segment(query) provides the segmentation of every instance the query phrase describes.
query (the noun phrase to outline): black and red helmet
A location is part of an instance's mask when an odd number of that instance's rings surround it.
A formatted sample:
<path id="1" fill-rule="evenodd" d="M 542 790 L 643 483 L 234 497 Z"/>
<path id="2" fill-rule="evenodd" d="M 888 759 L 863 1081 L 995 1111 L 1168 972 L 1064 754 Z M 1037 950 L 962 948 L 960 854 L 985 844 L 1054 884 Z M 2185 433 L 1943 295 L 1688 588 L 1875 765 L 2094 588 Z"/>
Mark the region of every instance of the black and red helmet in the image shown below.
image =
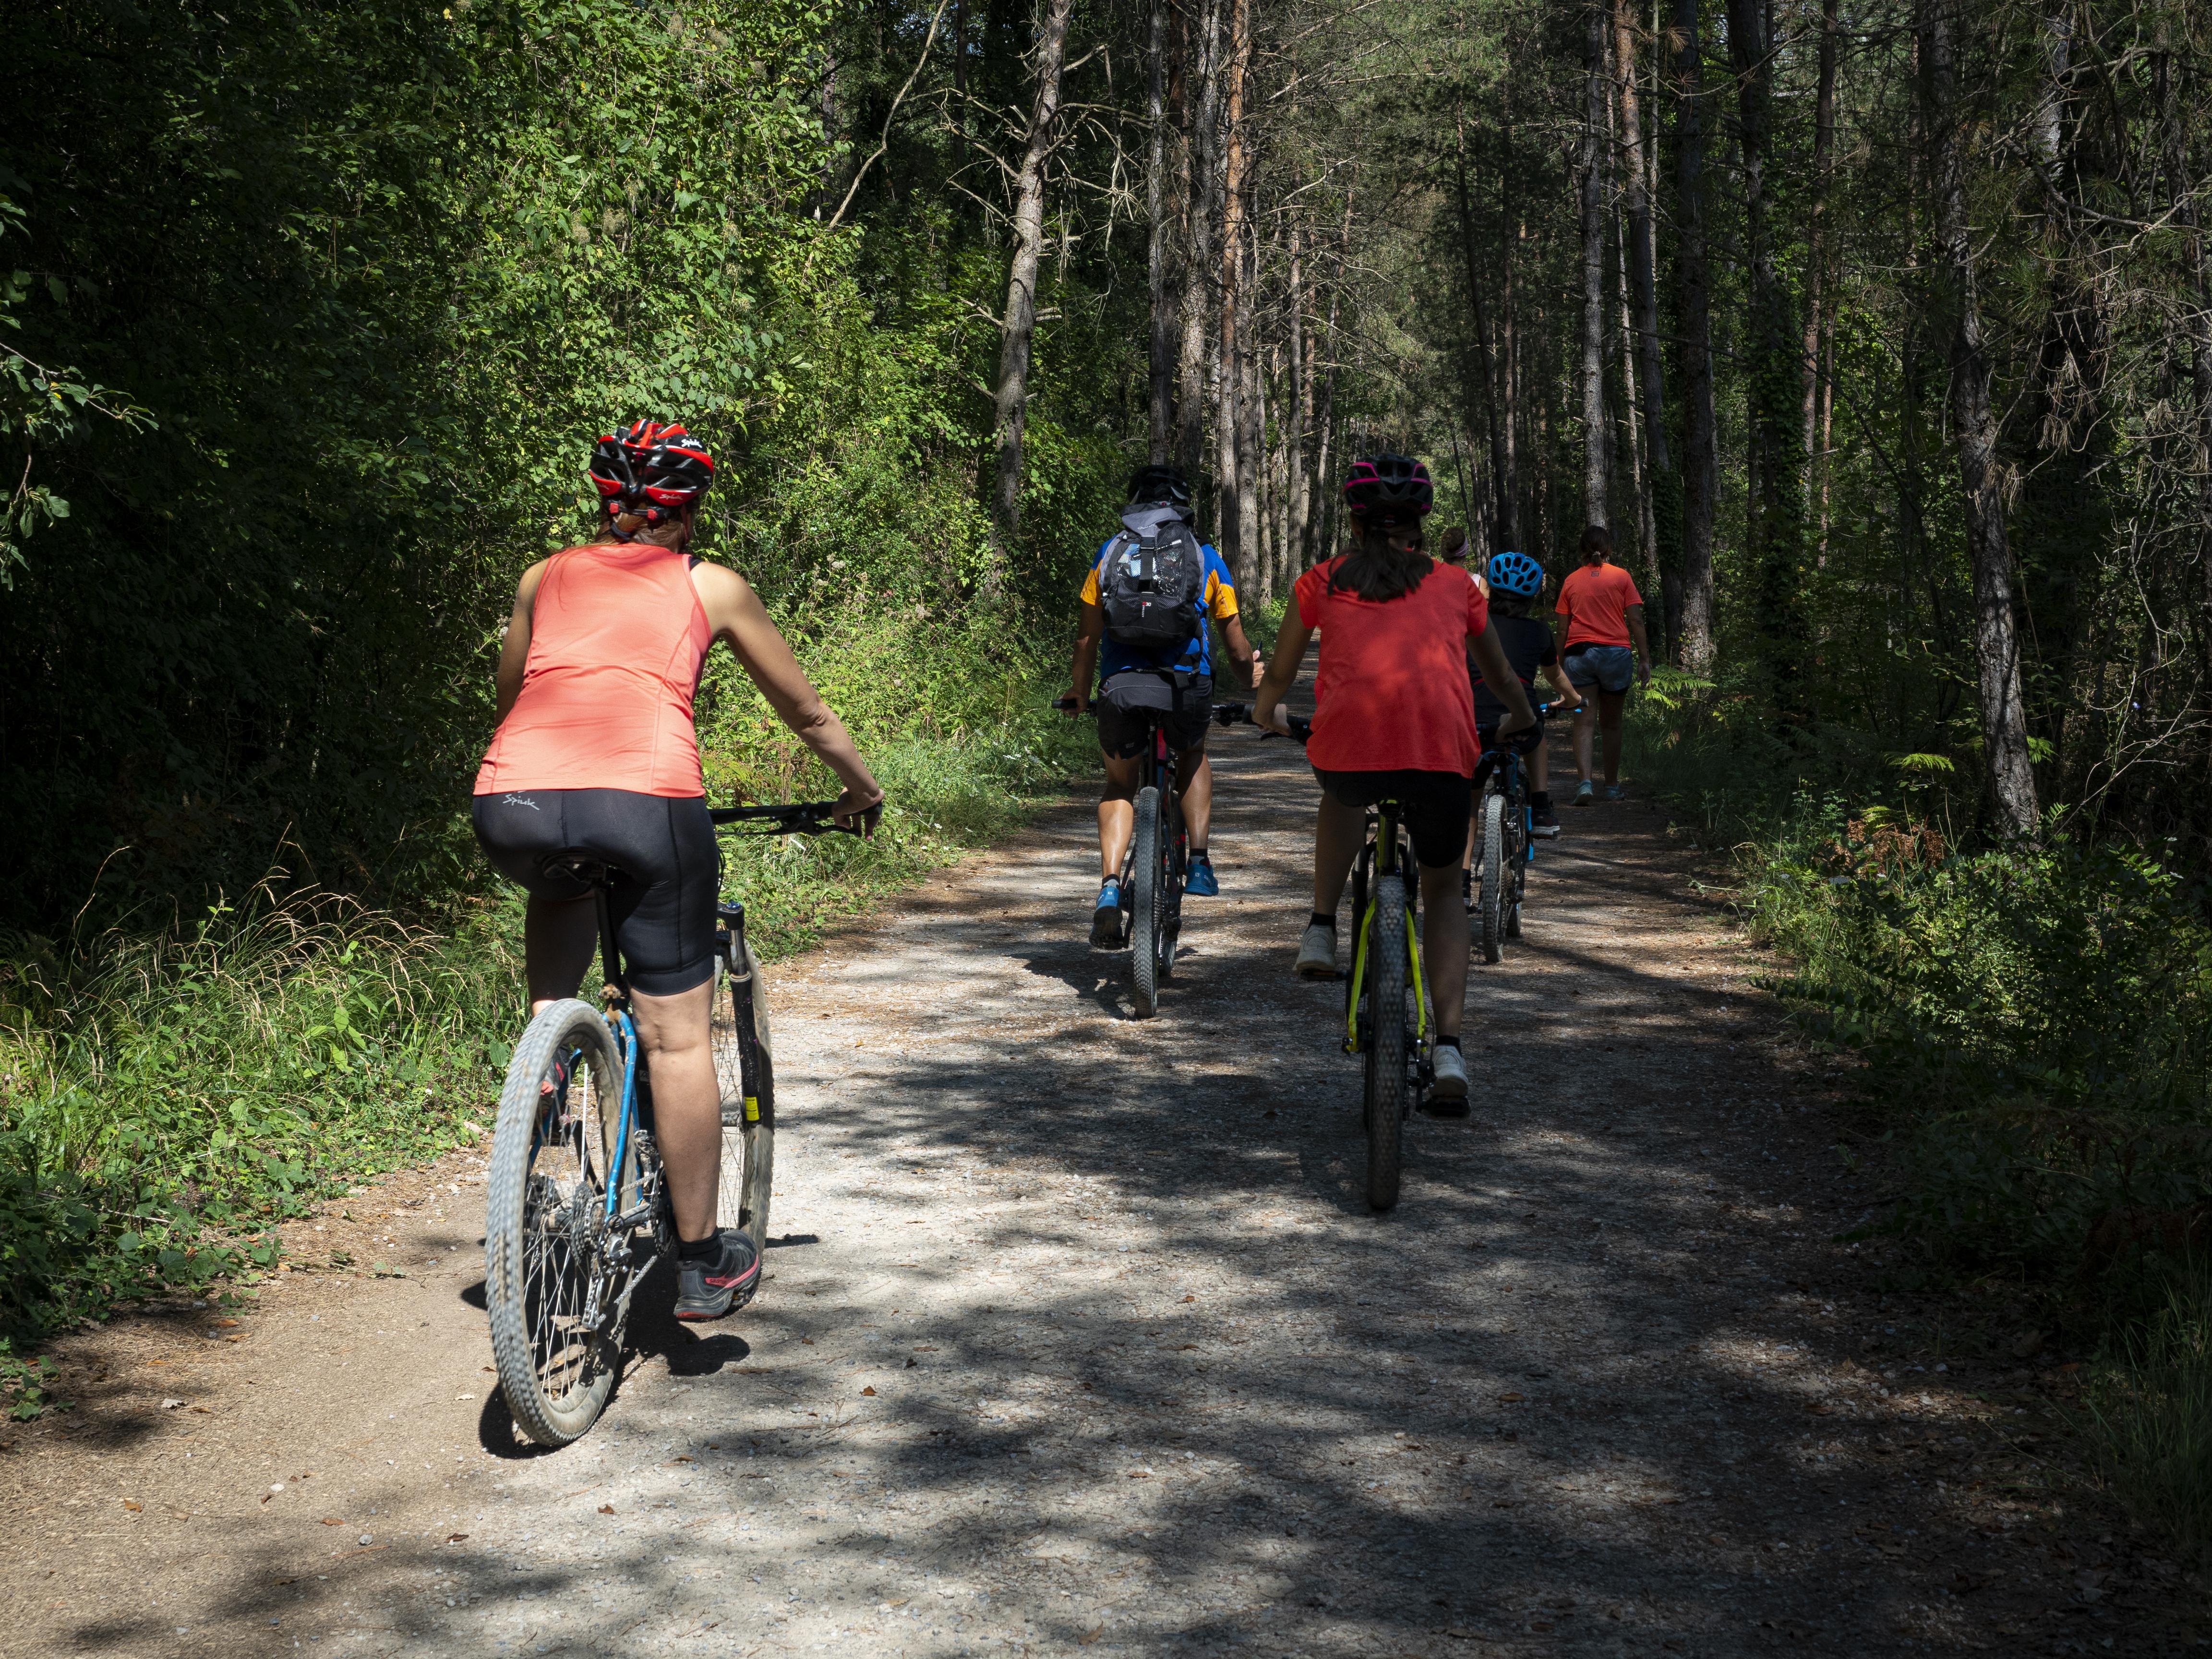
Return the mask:
<path id="1" fill-rule="evenodd" d="M 648 527 L 662 524 L 704 494 L 713 481 L 714 464 L 710 453 L 680 425 L 639 419 L 621 434 L 603 435 L 596 445 L 587 468 L 610 518 L 624 513 L 641 515 Z"/>
<path id="2" fill-rule="evenodd" d="M 1415 523 L 1433 509 L 1433 486 L 1425 465 L 1416 458 L 1385 452 L 1356 460 L 1343 486 L 1344 499 L 1351 515 L 1366 527 L 1382 528 Z"/>

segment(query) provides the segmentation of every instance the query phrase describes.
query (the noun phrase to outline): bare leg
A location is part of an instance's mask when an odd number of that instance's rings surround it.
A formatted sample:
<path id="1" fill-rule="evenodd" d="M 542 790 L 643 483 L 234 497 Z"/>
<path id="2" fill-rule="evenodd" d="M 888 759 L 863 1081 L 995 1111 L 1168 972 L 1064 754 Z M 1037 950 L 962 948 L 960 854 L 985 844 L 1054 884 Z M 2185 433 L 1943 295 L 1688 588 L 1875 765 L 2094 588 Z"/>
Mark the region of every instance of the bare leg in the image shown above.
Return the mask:
<path id="1" fill-rule="evenodd" d="M 651 1079 L 655 1133 L 665 1164 L 679 1237 L 689 1243 L 707 1239 L 714 1234 L 721 1142 L 720 1087 L 713 1063 L 709 1029 L 713 981 L 690 991 L 665 997 L 633 993 L 632 1010 Z"/>
<path id="2" fill-rule="evenodd" d="M 1178 752 L 1178 774 L 1184 781 L 1182 791 L 1182 811 L 1190 847 L 1194 853 L 1207 850 L 1212 804 L 1212 776 L 1210 763 L 1202 744 L 1195 749 Z"/>
<path id="3" fill-rule="evenodd" d="M 1332 917 L 1339 907 L 1346 884 L 1365 839 L 1365 811 L 1346 805 L 1324 792 L 1321 800 L 1316 823 L 1315 865 L 1314 913 Z"/>
<path id="4" fill-rule="evenodd" d="M 1622 718 L 1626 693 L 1607 693 L 1599 692 L 1599 715 L 1602 733 L 1602 747 L 1605 781 L 1610 786 L 1618 783 L 1622 740 Z M 1584 744 L 1584 776 L 1588 775 L 1588 744 Z"/>
<path id="5" fill-rule="evenodd" d="M 553 1002 L 575 996 L 597 945 L 597 915 L 594 899 L 550 900 L 534 895 L 528 897 L 526 912 L 526 974 L 533 1018 Z"/>
<path id="6" fill-rule="evenodd" d="M 1102 882 L 1117 878 L 1133 830 L 1133 801 L 1139 769 L 1139 758 L 1120 759 L 1107 755 L 1103 759 L 1106 782 L 1097 811 Z"/>
<path id="7" fill-rule="evenodd" d="M 1587 696 L 1574 715 L 1573 740 L 1579 779 L 1587 782 L 1592 779 L 1592 757 L 1594 726 L 1596 717 L 1596 710 L 1591 699 Z"/>
<path id="8" fill-rule="evenodd" d="M 1424 966 L 1435 1009 L 1437 1030 L 1442 1036 L 1456 1036 L 1460 1032 L 1468 973 L 1469 944 L 1468 922 L 1452 866 L 1419 866 L 1425 916 L 1422 929 Z"/>

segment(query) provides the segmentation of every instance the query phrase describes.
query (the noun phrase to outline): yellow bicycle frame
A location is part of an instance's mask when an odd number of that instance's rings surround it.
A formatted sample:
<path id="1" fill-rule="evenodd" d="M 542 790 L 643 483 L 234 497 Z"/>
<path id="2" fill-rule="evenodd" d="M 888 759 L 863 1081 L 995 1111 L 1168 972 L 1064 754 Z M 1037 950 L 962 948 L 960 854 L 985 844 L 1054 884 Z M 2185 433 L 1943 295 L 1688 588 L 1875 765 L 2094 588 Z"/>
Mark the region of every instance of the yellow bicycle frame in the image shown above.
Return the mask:
<path id="1" fill-rule="evenodd" d="M 1370 923 L 1376 906 L 1372 893 L 1360 917 L 1356 940 L 1354 965 L 1346 1011 L 1346 1031 L 1342 1051 L 1349 1055 L 1361 1053 L 1357 1024 L 1359 999 L 1366 965 Z M 1418 929 L 1409 926 L 1407 930 L 1410 968 L 1417 994 L 1417 1038 L 1426 1037 L 1430 1022 L 1431 1005 L 1421 963 Z M 1404 879 L 1401 871 L 1377 872 L 1376 879 Z"/>

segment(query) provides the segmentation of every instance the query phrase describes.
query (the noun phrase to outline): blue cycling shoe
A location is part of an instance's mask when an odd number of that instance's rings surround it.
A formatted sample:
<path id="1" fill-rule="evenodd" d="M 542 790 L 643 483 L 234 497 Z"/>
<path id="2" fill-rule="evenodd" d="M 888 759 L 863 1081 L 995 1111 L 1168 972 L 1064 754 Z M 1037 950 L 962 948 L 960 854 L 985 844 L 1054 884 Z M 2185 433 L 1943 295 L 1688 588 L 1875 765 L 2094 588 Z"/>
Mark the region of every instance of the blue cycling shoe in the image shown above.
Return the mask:
<path id="1" fill-rule="evenodd" d="M 1119 948 L 1121 937 L 1121 902 L 1118 880 L 1109 879 L 1103 883 L 1096 904 L 1091 934 L 1091 944 L 1097 948 L 1111 950 Z"/>
<path id="2" fill-rule="evenodd" d="M 1193 854 L 1185 872 L 1184 890 L 1187 895 L 1196 896 L 1218 896 L 1219 890 L 1218 880 L 1206 854 L 1200 853 Z"/>

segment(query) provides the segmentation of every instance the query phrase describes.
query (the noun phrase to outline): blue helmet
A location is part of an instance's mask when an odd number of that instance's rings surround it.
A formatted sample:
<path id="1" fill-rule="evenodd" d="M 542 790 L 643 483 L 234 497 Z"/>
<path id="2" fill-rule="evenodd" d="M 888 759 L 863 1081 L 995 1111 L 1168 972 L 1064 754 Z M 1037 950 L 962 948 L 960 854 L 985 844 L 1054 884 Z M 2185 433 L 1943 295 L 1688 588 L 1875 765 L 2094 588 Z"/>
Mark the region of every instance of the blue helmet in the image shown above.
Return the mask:
<path id="1" fill-rule="evenodd" d="M 1546 579 L 1542 568 L 1534 560 L 1522 553 L 1509 550 L 1495 554 L 1487 563 L 1487 579 L 1492 588 L 1517 598 L 1532 599 L 1541 591 Z"/>

